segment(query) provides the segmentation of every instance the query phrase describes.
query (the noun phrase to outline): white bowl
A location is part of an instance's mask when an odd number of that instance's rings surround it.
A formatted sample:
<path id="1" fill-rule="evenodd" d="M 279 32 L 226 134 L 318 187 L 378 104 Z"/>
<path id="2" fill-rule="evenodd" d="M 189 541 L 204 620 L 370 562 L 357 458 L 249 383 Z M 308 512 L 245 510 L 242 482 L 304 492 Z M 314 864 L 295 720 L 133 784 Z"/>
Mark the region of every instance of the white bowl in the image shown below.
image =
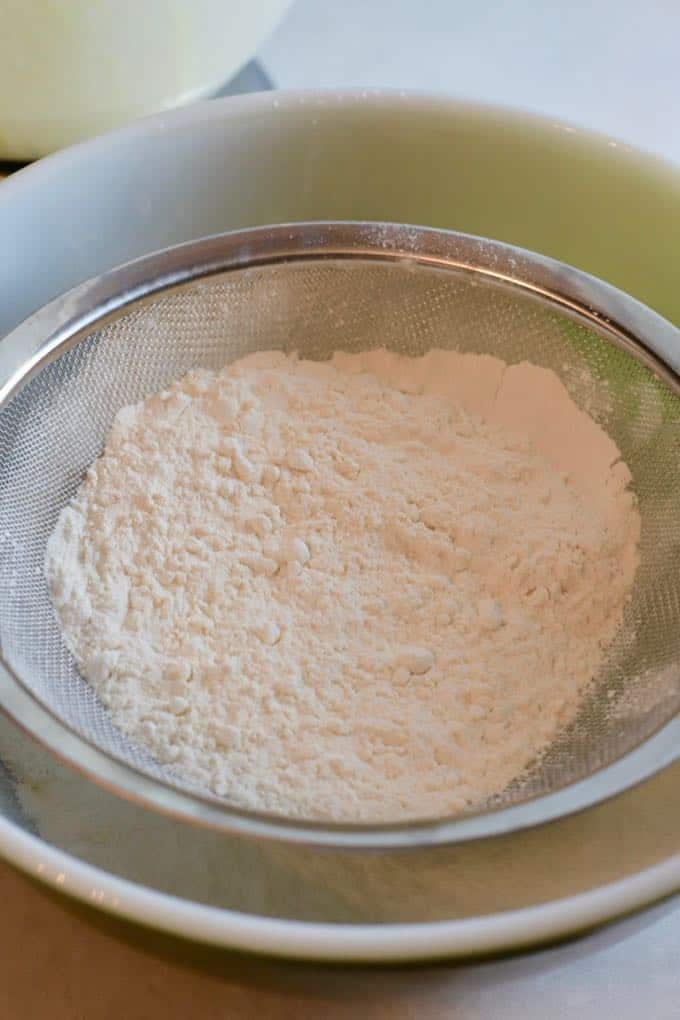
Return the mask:
<path id="1" fill-rule="evenodd" d="M 673 277 L 671 256 L 680 232 L 680 177 L 675 170 L 616 143 L 534 117 L 428 97 L 364 93 L 266 94 L 203 104 L 143 121 L 45 160 L 0 185 L 0 334 L 59 292 L 126 259 L 200 235 L 252 224 L 321 218 L 379 219 L 436 225 L 494 237 L 553 255 L 613 282 L 679 323 L 680 297 Z M 491 848 L 466 850 L 456 917 L 400 925 L 398 896 L 383 924 L 361 913 L 360 886 L 354 900 L 314 886 L 314 875 L 284 855 L 260 865 L 210 836 L 121 802 L 57 765 L 6 722 L 1 724 L 0 746 L 18 781 L 0 781 L 0 852 L 41 880 L 113 913 L 203 941 L 274 953 L 330 959 L 408 959 L 498 950 L 561 936 L 631 910 L 680 887 L 680 820 L 673 809 L 680 769 L 674 766 L 611 802 Z M 397 885 L 404 900 L 418 898 L 418 868 L 407 863 Z M 495 853 L 502 882 L 494 889 L 483 888 Z"/>

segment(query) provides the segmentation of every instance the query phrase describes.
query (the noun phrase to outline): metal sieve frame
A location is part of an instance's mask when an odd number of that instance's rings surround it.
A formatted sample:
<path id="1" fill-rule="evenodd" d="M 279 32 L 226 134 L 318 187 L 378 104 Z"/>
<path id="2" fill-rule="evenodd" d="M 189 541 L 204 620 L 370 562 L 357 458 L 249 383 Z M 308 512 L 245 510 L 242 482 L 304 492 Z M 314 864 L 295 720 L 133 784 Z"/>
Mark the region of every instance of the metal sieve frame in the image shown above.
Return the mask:
<path id="1" fill-rule="evenodd" d="M 2 341 L 3 374 L 0 383 L 0 409 L 44 367 L 93 331 L 158 295 L 217 274 L 289 261 L 340 259 L 396 261 L 474 274 L 491 280 L 501 288 L 518 289 L 577 321 L 639 360 L 680 396 L 680 331 L 650 309 L 602 281 L 546 257 L 494 241 L 427 228 L 381 223 L 313 222 L 236 231 L 185 244 L 144 257 L 76 287 L 30 317 Z M 584 779 L 517 804 L 454 818 L 374 825 L 309 822 L 234 807 L 207 793 L 186 793 L 167 781 L 153 778 L 102 750 L 62 722 L 0 658 L 0 709 L 68 765 L 118 795 L 180 819 L 246 836 L 333 847 L 393 848 L 444 845 L 499 835 L 538 825 L 591 806 L 630 788 L 680 757 L 680 719 L 679 714 L 632 751 Z"/>

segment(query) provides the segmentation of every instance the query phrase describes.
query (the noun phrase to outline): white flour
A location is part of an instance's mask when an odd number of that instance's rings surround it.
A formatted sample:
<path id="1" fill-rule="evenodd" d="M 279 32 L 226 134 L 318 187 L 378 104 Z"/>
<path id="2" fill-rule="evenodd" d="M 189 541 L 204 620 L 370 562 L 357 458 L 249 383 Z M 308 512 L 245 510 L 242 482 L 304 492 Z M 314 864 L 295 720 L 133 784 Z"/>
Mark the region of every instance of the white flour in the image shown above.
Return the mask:
<path id="1" fill-rule="evenodd" d="M 526 363 L 508 368 L 497 359 L 438 351 L 416 360 L 378 351 L 313 364 L 274 353 L 252 355 L 216 375 L 195 372 L 156 397 L 119 413 L 103 456 L 94 464 L 72 505 L 63 512 L 47 549 L 48 584 L 68 644 L 119 726 L 183 776 L 244 805 L 298 815 L 349 820 L 395 819 L 453 812 L 501 791 L 569 720 L 619 625 L 635 572 L 640 522 L 616 446 L 573 402 L 554 374 Z"/>

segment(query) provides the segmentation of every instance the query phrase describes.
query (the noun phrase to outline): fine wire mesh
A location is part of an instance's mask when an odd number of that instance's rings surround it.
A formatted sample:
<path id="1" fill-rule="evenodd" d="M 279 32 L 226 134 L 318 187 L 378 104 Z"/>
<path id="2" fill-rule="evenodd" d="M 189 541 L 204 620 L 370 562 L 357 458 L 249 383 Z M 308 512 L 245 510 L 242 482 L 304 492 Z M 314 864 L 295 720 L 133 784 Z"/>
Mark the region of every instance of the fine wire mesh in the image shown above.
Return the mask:
<path id="1" fill-rule="evenodd" d="M 4 658 L 35 696 L 85 739 L 150 775 L 192 789 L 119 732 L 63 645 L 46 588 L 43 569 L 46 542 L 61 509 L 74 494 L 87 467 L 101 451 L 113 417 L 122 406 L 141 400 L 197 366 L 215 369 L 256 349 L 297 350 L 306 357 L 324 359 L 336 349 L 354 351 L 383 346 L 413 356 L 437 347 L 497 355 L 509 363 L 527 360 L 556 371 L 577 403 L 598 420 L 614 439 L 631 471 L 642 520 L 639 571 L 623 625 L 576 720 L 525 775 L 493 800 L 498 807 L 561 788 L 613 761 L 651 735 L 680 709 L 680 498 L 680 398 L 635 359 L 529 293 L 499 286 L 478 275 L 399 262 L 354 259 L 290 262 L 220 274 L 156 296 L 150 302 L 134 307 L 45 366 L 0 412 L 0 644 Z"/>

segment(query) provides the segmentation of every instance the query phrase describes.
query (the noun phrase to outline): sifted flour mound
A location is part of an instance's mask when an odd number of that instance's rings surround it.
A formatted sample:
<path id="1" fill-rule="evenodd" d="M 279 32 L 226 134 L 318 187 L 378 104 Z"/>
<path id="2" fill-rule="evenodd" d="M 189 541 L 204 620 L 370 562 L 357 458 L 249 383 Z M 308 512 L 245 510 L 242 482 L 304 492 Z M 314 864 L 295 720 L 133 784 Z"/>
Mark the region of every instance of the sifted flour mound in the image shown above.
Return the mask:
<path id="1" fill-rule="evenodd" d="M 510 367 L 491 357 L 436 351 L 416 360 L 379 350 L 316 364 L 274 352 L 253 354 L 215 374 L 195 371 L 162 393 L 118 414 L 103 455 L 90 469 L 75 499 L 62 513 L 47 548 L 46 576 L 64 636 L 82 670 L 122 729 L 188 780 L 251 808 L 339 820 L 390 820 L 455 812 L 504 789 L 572 718 L 620 623 L 635 573 L 640 520 L 615 443 L 573 403 L 554 373 L 526 363 Z"/>

